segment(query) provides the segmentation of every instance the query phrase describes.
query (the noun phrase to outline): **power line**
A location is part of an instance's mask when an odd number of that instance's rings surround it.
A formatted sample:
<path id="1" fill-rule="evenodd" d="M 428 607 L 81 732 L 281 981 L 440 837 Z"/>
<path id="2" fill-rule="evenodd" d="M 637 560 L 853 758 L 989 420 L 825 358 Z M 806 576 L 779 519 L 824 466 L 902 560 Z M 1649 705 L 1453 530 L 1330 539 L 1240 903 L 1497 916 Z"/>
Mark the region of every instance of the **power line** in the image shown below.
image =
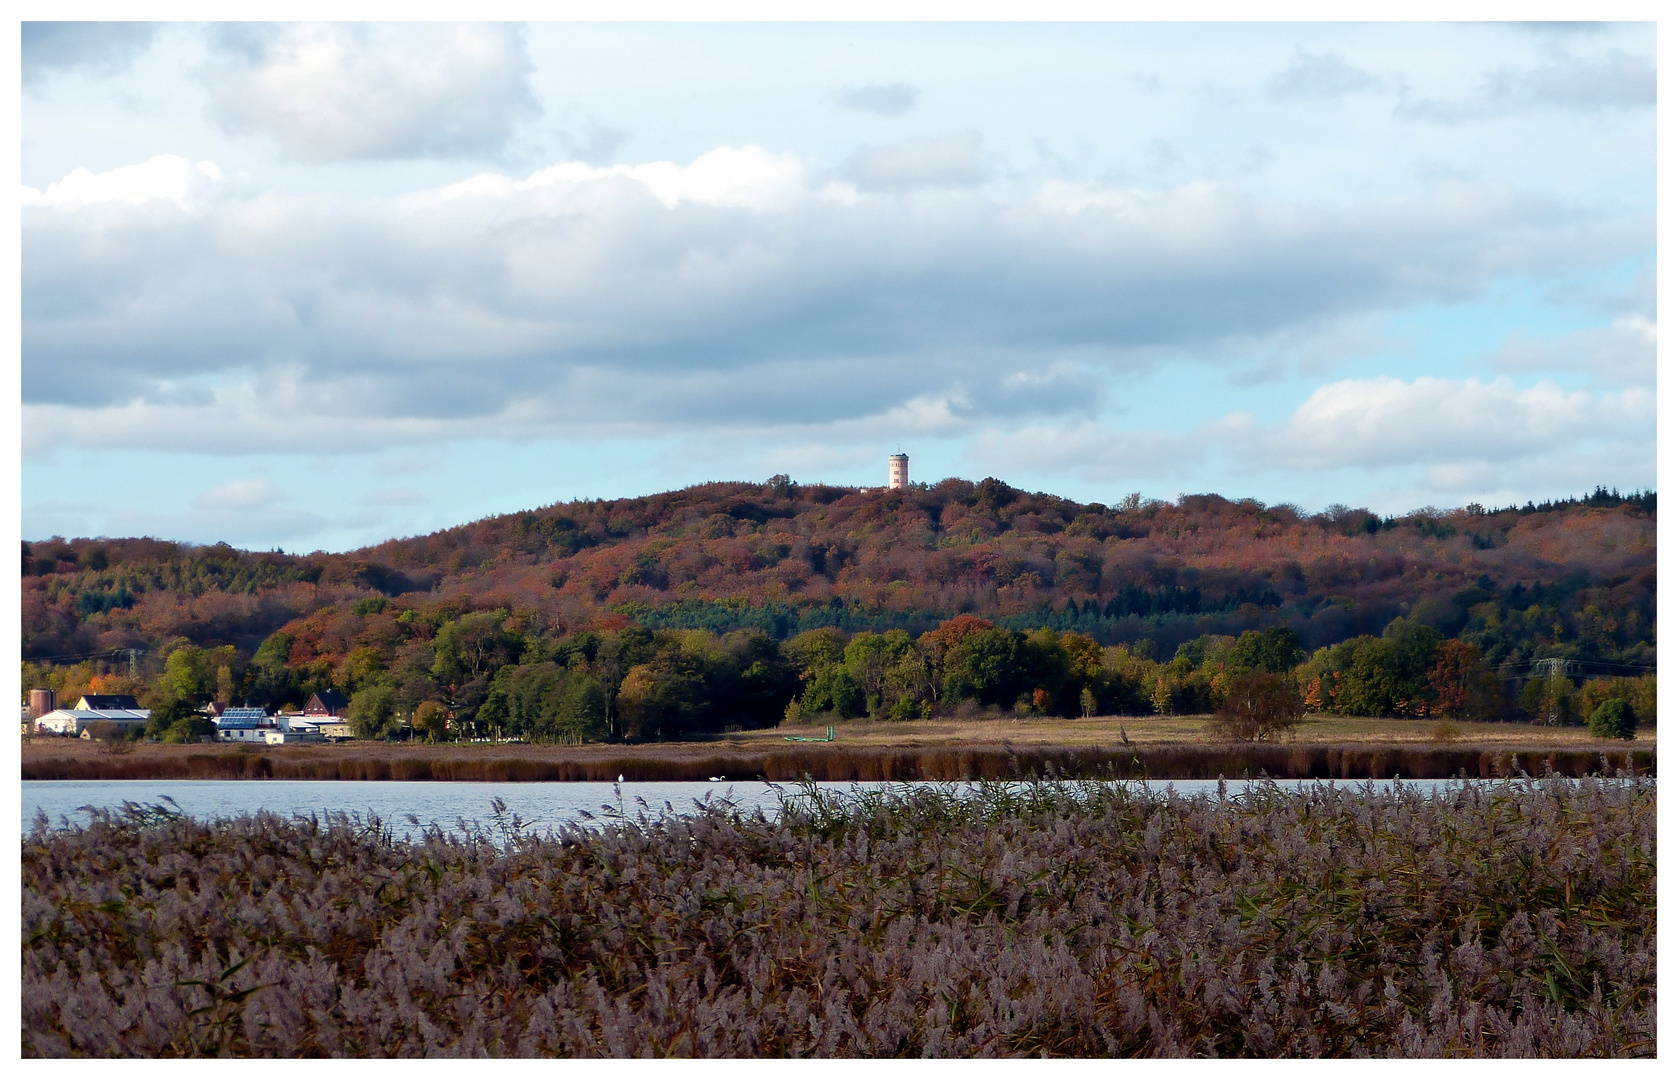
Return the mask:
<path id="1" fill-rule="evenodd" d="M 1612 674 L 1617 672 L 1636 673 L 1656 672 L 1658 665 L 1551 657 L 1522 661 L 1511 660 L 1496 666 L 1493 670 L 1509 677 L 1517 677 L 1524 673 L 1557 675 L 1592 674 L 1591 669 L 1598 669 L 1593 673 Z"/>
<path id="2" fill-rule="evenodd" d="M 138 654 L 148 652 L 143 648 L 130 648 L 125 647 L 89 653 L 71 654 L 60 654 L 41 656 L 26 656 L 21 659 L 28 661 L 48 661 L 96 659 L 110 657 L 118 657 L 126 655 L 130 663 L 131 673 Z"/>

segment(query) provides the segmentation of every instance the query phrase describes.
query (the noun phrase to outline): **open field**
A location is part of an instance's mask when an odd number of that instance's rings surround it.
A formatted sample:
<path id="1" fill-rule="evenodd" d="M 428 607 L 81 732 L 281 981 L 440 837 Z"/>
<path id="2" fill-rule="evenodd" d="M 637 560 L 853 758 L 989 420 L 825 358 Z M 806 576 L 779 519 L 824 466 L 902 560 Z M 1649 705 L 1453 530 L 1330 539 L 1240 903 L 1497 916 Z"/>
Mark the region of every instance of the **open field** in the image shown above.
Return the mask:
<path id="1" fill-rule="evenodd" d="M 784 735 L 817 736 L 824 727 L 792 726 L 680 743 L 582 745 L 370 743 L 260 747 L 224 745 L 139 745 L 119 754 L 80 740 L 36 739 L 23 744 L 22 779 L 163 779 L 530 780 L 703 780 L 713 776 L 747 779 L 888 780 L 994 778 L 1051 771 L 1072 776 L 1120 775 L 1183 779 L 1268 775 L 1279 778 L 1428 778 L 1556 772 L 1574 776 L 1599 771 L 1605 754 L 1613 767 L 1654 772 L 1655 733 L 1646 730 L 1635 743 L 1593 740 L 1582 727 L 1551 728 L 1512 724 L 1463 724 L 1454 742 L 1435 741 L 1432 721 L 1333 718 L 1302 724 L 1298 737 L 1281 743 L 1233 744 L 1208 741 L 1203 718 L 1108 718 L 1084 720 L 1055 719 L 840 723 L 834 743 L 789 743 Z"/>
<path id="2" fill-rule="evenodd" d="M 849 744 L 891 746 L 931 746 L 1007 742 L 1025 745 L 1120 745 L 1125 738 L 1138 745 L 1199 744 L 1208 742 L 1206 716 L 1105 716 L 1085 719 L 1035 718 L 954 719 L 899 722 L 863 720 L 844 721 L 834 725 L 839 740 Z M 1440 721 L 1313 714 L 1305 718 L 1287 745 L 1392 745 L 1439 744 L 1433 735 Z M 1609 745 L 1592 737 L 1584 726 L 1549 727 L 1522 723 L 1450 723 L 1457 732 L 1453 741 L 1484 746 L 1564 748 L 1597 747 Z M 781 740 L 784 735 L 820 736 L 824 730 L 824 723 L 784 724 L 778 728 L 720 736 L 730 744 Z M 1655 742 L 1654 728 L 1639 730 L 1639 747 Z"/>
<path id="3" fill-rule="evenodd" d="M 265 815 L 208 824 L 149 812 L 97 816 L 86 830 L 36 830 L 22 841 L 22 1051 L 25 1056 L 1406 1056 L 1652 1056 L 1654 1048 L 1656 790 L 1652 784 L 1550 780 L 1422 794 L 1261 790 L 1240 800 L 1155 796 L 1105 784 L 993 785 L 965 797 L 946 788 L 795 799 L 774 822 L 715 807 L 693 816 L 535 836 L 433 834 L 411 843 L 341 815 L 322 822 Z"/>

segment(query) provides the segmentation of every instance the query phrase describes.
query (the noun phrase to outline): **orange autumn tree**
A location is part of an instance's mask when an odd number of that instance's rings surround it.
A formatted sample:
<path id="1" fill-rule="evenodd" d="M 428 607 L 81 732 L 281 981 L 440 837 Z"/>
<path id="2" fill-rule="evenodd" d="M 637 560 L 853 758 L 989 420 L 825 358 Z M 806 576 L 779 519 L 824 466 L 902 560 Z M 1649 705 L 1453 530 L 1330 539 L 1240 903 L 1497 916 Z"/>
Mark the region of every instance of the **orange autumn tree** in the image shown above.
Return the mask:
<path id="1" fill-rule="evenodd" d="M 1462 719 L 1481 719 L 1487 715 L 1493 702 L 1497 701 L 1497 683 L 1479 648 L 1471 643 L 1451 638 L 1436 646 L 1434 663 L 1428 674 L 1428 685 L 1434 697 L 1434 710 L 1441 716 Z"/>

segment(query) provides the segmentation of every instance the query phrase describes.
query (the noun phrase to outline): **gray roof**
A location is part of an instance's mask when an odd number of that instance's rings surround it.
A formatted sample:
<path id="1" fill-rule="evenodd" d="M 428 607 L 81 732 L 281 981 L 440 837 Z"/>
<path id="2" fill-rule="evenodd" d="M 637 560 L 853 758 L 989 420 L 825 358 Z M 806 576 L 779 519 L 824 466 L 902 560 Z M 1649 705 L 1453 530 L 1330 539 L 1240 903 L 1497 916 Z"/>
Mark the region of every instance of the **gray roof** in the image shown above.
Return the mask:
<path id="1" fill-rule="evenodd" d="M 129 694 L 83 694 L 78 703 L 88 710 L 102 711 L 111 710 L 134 710 L 139 708 L 136 696 Z"/>
<path id="2" fill-rule="evenodd" d="M 39 721 L 59 721 L 73 719 L 83 723 L 101 720 L 108 720 L 120 723 L 140 723 L 149 719 L 150 709 L 113 709 L 97 710 L 59 709 L 38 717 Z"/>

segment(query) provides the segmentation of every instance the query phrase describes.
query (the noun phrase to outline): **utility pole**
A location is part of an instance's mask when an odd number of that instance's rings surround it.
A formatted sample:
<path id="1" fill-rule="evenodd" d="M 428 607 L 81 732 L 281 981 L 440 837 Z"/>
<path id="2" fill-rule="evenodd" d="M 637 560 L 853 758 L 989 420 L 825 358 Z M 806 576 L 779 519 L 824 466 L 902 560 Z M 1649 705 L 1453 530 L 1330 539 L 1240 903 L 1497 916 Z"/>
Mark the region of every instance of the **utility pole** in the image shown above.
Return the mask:
<path id="1" fill-rule="evenodd" d="M 138 650 L 134 648 L 128 648 L 128 676 L 131 682 L 136 679 Z"/>

